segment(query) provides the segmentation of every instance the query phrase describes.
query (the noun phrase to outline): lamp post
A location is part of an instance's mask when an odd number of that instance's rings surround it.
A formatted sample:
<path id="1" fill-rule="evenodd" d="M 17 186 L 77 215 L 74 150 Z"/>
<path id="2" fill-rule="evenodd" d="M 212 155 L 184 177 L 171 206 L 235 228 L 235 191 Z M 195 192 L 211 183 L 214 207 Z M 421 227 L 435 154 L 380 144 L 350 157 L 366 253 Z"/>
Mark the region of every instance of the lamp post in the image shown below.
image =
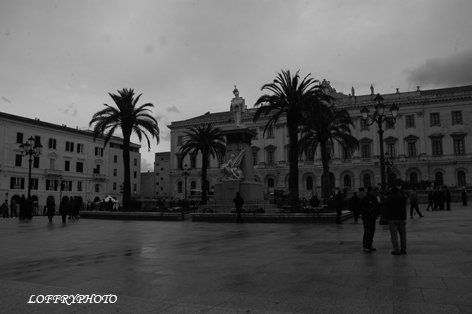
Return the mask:
<path id="1" fill-rule="evenodd" d="M 29 156 L 28 163 L 29 161 L 28 183 L 28 199 L 30 198 L 31 194 L 31 172 L 33 157 L 39 156 L 41 154 L 42 146 L 39 142 L 36 143 L 34 138 L 31 136 L 27 141 L 19 146 L 21 153 L 22 156 Z"/>
<path id="2" fill-rule="evenodd" d="M 383 135 L 384 131 L 382 126 L 384 122 L 388 119 L 392 119 L 393 124 L 395 123 L 398 113 L 399 107 L 394 103 L 389 107 L 390 115 L 385 114 L 385 106 L 383 102 L 383 97 L 378 93 L 374 99 L 376 103 L 375 107 L 375 111 L 371 114 L 369 114 L 369 109 L 365 106 L 360 110 L 362 117 L 362 119 L 368 123 L 368 125 L 377 124 L 379 137 L 380 149 L 380 159 L 381 181 L 381 185 L 382 193 L 385 193 L 386 184 L 385 173 L 385 163 L 384 150 Z"/>
<path id="3" fill-rule="evenodd" d="M 385 155 L 385 162 L 387 177 L 387 185 L 392 186 L 393 184 L 393 174 L 392 170 L 394 166 L 393 160 L 393 156 L 389 156 L 391 155 L 387 152 Z"/>

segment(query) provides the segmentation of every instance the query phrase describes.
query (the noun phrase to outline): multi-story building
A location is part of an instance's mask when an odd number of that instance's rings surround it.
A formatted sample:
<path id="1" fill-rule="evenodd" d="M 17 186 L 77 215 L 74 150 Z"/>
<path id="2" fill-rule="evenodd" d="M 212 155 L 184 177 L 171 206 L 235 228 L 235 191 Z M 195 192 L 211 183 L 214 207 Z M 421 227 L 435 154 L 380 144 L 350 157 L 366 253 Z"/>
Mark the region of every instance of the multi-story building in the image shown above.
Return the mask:
<path id="1" fill-rule="evenodd" d="M 169 170 L 170 160 L 170 152 L 161 152 L 159 153 L 155 153 L 154 170 L 155 171 L 151 172 L 141 173 L 141 197 L 144 199 L 161 199 L 168 200 L 170 197 L 169 180 L 169 176 L 170 168 Z"/>
<path id="2" fill-rule="evenodd" d="M 6 197 L 9 201 L 14 197 L 27 195 L 28 181 L 28 157 L 22 157 L 19 145 L 25 142 L 28 138 L 32 137 L 43 146 L 41 154 L 33 159 L 31 175 L 31 195 L 36 198 L 40 207 L 45 205 L 47 197 L 53 197 L 57 205 L 61 196 L 79 196 L 85 203 L 101 199 L 109 195 L 113 196 L 121 201 L 122 197 L 123 172 L 122 139 L 118 137 L 112 137 L 108 145 L 104 147 L 104 140 L 100 138 L 93 140 L 92 131 L 69 127 L 0 112 L 0 198 Z M 140 194 L 140 145 L 132 143 L 130 153 L 132 194 Z"/>
<path id="3" fill-rule="evenodd" d="M 418 87 L 416 91 L 382 94 L 387 110 L 390 104 L 395 103 L 399 106 L 399 113 L 395 124 L 388 120 L 384 125 L 384 148 L 393 164 L 392 172 L 397 178 L 414 183 L 424 180 L 457 187 L 470 185 L 472 171 L 472 86 L 422 90 Z M 192 159 L 188 156 L 182 159 L 179 150 L 184 141 L 184 133 L 189 127 L 205 123 L 211 123 L 224 130 L 240 124 L 258 132 L 252 143 L 252 155 L 257 180 L 264 184 L 265 192 L 270 193 L 275 189 L 288 190 L 288 134 L 286 121 L 283 117 L 273 129 L 263 132 L 267 119 L 262 119 L 254 123 L 253 118 L 256 108 L 249 109 L 244 105 L 239 108 L 233 107 L 229 111 L 213 113 L 208 112 L 198 117 L 171 123 L 170 184 L 173 197 L 183 197 L 184 190 L 182 173 L 183 163 L 194 169 L 188 179 L 197 189 L 200 185 L 199 173 L 198 169 L 201 165 L 201 156 Z M 351 156 L 336 143 L 332 149 L 332 159 L 330 167 L 330 177 L 336 187 L 351 189 L 380 184 L 379 149 L 379 138 L 376 125 L 368 126 L 361 117 L 360 109 L 365 106 L 373 111 L 375 94 L 372 85 L 370 95 L 354 96 L 354 89 L 349 96 L 335 91 L 327 81 L 322 81 L 326 91 L 336 98 L 336 107 L 348 110 L 355 123 L 351 133 L 359 140 L 359 149 Z M 301 196 L 309 196 L 320 187 L 322 170 L 319 150 L 314 153 L 301 156 L 299 162 L 299 184 Z M 209 173 L 209 186 L 212 187 L 220 178 L 219 160 L 211 159 Z"/>

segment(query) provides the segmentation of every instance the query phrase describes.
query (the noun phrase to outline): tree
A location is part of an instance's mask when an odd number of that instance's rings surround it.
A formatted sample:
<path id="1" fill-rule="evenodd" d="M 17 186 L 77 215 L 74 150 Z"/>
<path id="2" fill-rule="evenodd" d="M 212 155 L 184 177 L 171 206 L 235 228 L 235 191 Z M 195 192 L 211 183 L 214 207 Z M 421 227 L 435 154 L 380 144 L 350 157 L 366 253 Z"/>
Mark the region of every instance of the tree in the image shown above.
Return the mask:
<path id="1" fill-rule="evenodd" d="M 130 169 L 130 139 L 133 132 L 136 135 L 139 141 L 142 141 L 143 134 L 147 141 L 149 151 L 150 149 L 150 142 L 147 132 L 159 142 L 159 129 L 156 119 L 150 113 L 150 108 L 154 108 L 154 104 L 148 103 L 137 107 L 137 103 L 142 94 L 135 97 L 133 88 L 118 90 L 118 94 L 109 93 L 117 108 L 104 104 L 105 108 L 95 113 L 92 118 L 89 124 L 91 127 L 94 123 L 93 132 L 94 141 L 98 137 L 104 137 L 104 148 L 117 130 L 121 129 L 123 137 L 123 153 L 124 171 L 123 194 L 123 209 L 129 209 L 131 198 Z"/>
<path id="2" fill-rule="evenodd" d="M 300 81 L 299 70 L 292 76 L 290 71 L 283 71 L 277 74 L 273 82 L 262 86 L 261 91 L 266 91 L 270 93 L 262 95 L 255 103 L 255 107 L 259 107 L 254 116 L 254 123 L 262 117 L 270 116 L 263 131 L 264 136 L 268 129 L 274 127 L 281 117 L 285 115 L 287 124 L 289 136 L 289 189 L 291 202 L 292 206 L 296 205 L 299 199 L 298 174 L 298 136 L 300 124 L 302 120 L 304 110 L 310 103 L 312 98 L 321 88 L 319 81 L 310 78 L 310 73 Z"/>
<path id="3" fill-rule="evenodd" d="M 334 142 L 338 142 L 345 151 L 350 155 L 358 148 L 358 141 L 351 133 L 351 127 L 353 123 L 352 119 L 347 111 L 343 109 L 338 109 L 331 105 L 333 98 L 328 95 L 324 95 L 320 94 L 316 103 L 307 110 L 303 124 L 300 142 L 300 153 L 310 151 L 315 152 L 319 144 L 323 168 L 322 179 L 322 196 L 325 200 L 332 193 L 329 174 L 329 165 L 332 155 L 332 151 L 334 146 Z"/>
<path id="4" fill-rule="evenodd" d="M 201 203 L 206 205 L 208 189 L 209 189 L 207 182 L 207 172 L 209 164 L 209 156 L 219 159 L 224 155 L 226 148 L 225 139 L 220 129 L 215 127 L 211 124 L 204 124 L 199 126 L 191 127 L 188 131 L 184 132 L 185 137 L 184 142 L 180 149 L 183 159 L 188 154 L 195 158 L 200 151 L 202 158 L 201 183 L 202 191 L 202 198 Z"/>

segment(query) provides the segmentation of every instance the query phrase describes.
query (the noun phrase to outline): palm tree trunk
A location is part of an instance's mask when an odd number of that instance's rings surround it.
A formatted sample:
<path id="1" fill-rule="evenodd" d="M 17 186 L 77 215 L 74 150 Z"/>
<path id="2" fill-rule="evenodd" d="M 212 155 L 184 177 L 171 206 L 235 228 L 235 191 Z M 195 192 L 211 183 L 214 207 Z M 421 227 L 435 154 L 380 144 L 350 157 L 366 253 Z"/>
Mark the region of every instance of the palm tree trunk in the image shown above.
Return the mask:
<path id="1" fill-rule="evenodd" d="M 326 141 L 325 143 L 324 141 L 320 143 L 321 154 L 322 160 L 322 166 L 323 170 L 322 177 L 322 197 L 325 201 L 329 198 L 331 191 L 330 192 L 331 186 L 330 182 L 329 169 L 329 154 L 326 149 Z"/>
<path id="2" fill-rule="evenodd" d="M 203 153 L 202 156 L 202 164 L 201 181 L 202 193 L 202 197 L 201 204 L 205 205 L 207 201 L 207 190 L 208 188 L 207 183 L 207 179 L 208 159 L 208 155 L 207 153 Z"/>
<path id="3" fill-rule="evenodd" d="M 289 189 L 291 205 L 294 206 L 298 204 L 299 198 L 298 173 L 298 125 L 294 123 L 290 123 L 288 120 L 287 125 L 288 123 L 289 141 L 290 139 L 289 146 Z"/>
<path id="4" fill-rule="evenodd" d="M 130 170 L 130 135 L 125 135 L 124 133 L 123 138 L 123 154 L 124 170 L 123 193 L 123 208 L 126 212 L 126 210 L 131 210 L 130 206 L 131 196 Z"/>

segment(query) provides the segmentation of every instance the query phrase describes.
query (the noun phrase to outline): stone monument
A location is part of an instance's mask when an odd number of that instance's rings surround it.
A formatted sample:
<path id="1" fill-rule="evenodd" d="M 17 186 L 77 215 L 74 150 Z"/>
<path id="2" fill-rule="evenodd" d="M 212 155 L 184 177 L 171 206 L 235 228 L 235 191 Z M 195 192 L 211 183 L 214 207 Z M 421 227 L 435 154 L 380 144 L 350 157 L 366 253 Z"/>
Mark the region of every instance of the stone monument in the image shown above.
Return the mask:
<path id="1" fill-rule="evenodd" d="M 252 138 L 256 135 L 256 132 L 246 127 L 242 122 L 243 115 L 246 109 L 244 99 L 239 96 L 239 92 L 235 86 L 233 93 L 235 97 L 231 101 L 231 112 L 233 116 L 234 126 L 226 128 L 222 132 L 226 138 L 226 151 L 224 161 L 221 166 L 221 178 L 219 183 L 215 184 L 215 201 L 225 207 L 231 206 L 236 193 L 238 191 L 244 200 L 246 206 L 253 204 L 261 204 L 263 201 L 263 187 L 261 183 L 255 181 L 252 156 L 251 143 Z"/>

